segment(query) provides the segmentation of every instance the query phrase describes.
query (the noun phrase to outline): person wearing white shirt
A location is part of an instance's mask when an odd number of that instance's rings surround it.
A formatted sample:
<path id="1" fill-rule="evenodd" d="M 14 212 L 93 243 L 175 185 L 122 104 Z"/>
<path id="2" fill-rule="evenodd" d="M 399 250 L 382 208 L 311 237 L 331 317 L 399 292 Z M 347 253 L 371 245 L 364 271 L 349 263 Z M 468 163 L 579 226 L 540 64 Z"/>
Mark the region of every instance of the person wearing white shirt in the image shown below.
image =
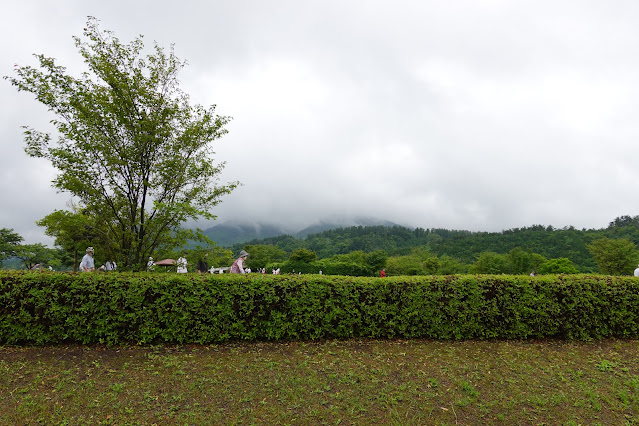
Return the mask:
<path id="1" fill-rule="evenodd" d="M 177 261 L 177 273 L 187 273 L 187 264 L 188 264 L 184 253 Z"/>
<path id="2" fill-rule="evenodd" d="M 115 261 L 110 260 L 105 263 L 105 270 L 108 271 L 114 271 L 117 269 L 117 265 Z"/>
<path id="3" fill-rule="evenodd" d="M 82 259 L 81 264 L 80 262 L 79 270 L 83 272 L 91 272 L 95 271 L 95 266 L 93 257 L 94 253 L 93 247 L 89 247 L 86 249 L 86 253 Z"/>

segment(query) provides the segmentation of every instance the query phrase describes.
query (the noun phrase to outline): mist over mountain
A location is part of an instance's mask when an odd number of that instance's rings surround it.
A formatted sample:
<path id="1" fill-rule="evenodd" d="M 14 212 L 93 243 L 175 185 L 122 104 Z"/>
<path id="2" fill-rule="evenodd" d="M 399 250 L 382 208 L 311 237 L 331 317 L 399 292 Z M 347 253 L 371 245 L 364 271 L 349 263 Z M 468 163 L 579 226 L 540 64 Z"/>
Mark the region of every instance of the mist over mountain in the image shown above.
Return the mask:
<path id="1" fill-rule="evenodd" d="M 297 229 L 278 224 L 258 223 L 252 223 L 236 221 L 228 221 L 203 230 L 203 233 L 215 242 L 220 246 L 227 247 L 257 239 L 261 239 L 283 235 L 290 235 L 297 238 L 304 238 L 308 235 L 338 228 L 353 226 L 398 226 L 398 224 L 387 220 L 367 217 L 356 217 L 352 218 L 333 218 L 317 222 L 302 229 Z"/>

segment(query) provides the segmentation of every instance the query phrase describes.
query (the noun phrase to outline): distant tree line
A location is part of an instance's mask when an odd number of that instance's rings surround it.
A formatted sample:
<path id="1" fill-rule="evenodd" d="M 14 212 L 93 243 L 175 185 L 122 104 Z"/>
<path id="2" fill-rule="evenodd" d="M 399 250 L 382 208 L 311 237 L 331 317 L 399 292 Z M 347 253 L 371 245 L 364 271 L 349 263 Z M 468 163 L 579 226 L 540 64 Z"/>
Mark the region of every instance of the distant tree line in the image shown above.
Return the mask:
<path id="1" fill-rule="evenodd" d="M 547 274 L 600 273 L 610 275 L 630 275 L 639 262 L 639 217 L 620 216 L 603 229 L 578 230 L 572 227 L 558 229 L 538 225 L 492 233 L 417 228 L 413 229 L 397 226 L 359 226 L 335 229 L 297 238 L 287 235 L 256 240 L 226 248 L 217 246 L 211 241 L 190 248 L 186 254 L 191 271 L 205 254 L 210 267 L 228 267 L 241 249 L 251 253 L 246 265 L 254 270 L 265 269 L 269 272 L 278 268 L 283 273 L 318 273 L 360 276 L 375 276 L 384 268 L 388 275 L 473 274 Z M 87 245 L 102 247 L 93 243 L 98 238 L 92 235 L 90 221 L 79 213 L 73 214 L 57 212 L 37 223 L 47 228 L 49 234 L 56 237 L 56 249 L 49 249 L 40 244 L 22 245 L 23 238 L 11 229 L 0 229 L 0 261 L 12 259 L 11 267 L 16 267 L 16 259 L 21 263 L 17 267 L 32 268 L 35 264 L 75 270 L 78 256 Z M 158 251 L 157 258 L 176 258 L 183 254 L 182 245 Z M 109 254 L 106 248 L 96 252 L 96 264 L 106 261 Z"/>
<path id="2" fill-rule="evenodd" d="M 51 249 L 40 243 L 32 244 L 23 244 L 24 238 L 17 233 L 13 229 L 5 228 L 0 228 L 0 267 L 15 269 L 31 269 L 43 267 L 49 267 L 57 269 L 70 262 L 68 254 L 64 249 L 60 248 Z"/>
<path id="3" fill-rule="evenodd" d="M 322 271 L 326 273 L 331 270 L 352 271 L 351 275 L 365 275 L 376 274 L 383 263 L 365 260 L 372 252 L 385 259 L 383 265 L 389 274 L 408 275 L 470 273 L 515 274 L 542 273 L 602 273 L 614 275 L 630 275 L 639 261 L 637 249 L 639 242 L 639 216 L 621 216 L 612 221 L 606 229 L 577 229 L 573 227 L 557 228 L 539 225 L 496 232 L 476 232 L 440 229 L 409 228 L 398 226 L 355 226 L 330 230 L 298 238 L 288 235 L 266 238 L 232 246 L 233 253 L 244 249 L 250 252 L 262 247 L 277 249 L 277 256 L 250 260 L 263 266 L 277 266 L 288 272 Z M 304 262 L 296 255 L 302 251 L 308 252 Z M 331 264 L 339 264 L 340 268 L 331 268 Z"/>

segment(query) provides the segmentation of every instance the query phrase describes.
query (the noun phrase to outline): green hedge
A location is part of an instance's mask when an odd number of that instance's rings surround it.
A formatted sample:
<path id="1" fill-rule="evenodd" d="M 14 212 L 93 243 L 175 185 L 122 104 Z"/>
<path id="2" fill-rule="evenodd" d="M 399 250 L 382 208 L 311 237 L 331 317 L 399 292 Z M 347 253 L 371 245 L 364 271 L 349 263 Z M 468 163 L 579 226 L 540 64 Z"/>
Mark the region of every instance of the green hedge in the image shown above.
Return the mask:
<path id="1" fill-rule="evenodd" d="M 479 275 L 373 278 L 308 275 L 218 275 L 131 273 L 59 273 L 16 271 L 0 271 L 0 344 L 48 344 L 68 342 L 91 344 L 213 343 L 234 340 L 278 340 L 344 338 L 516 339 L 539 338 L 597 339 L 610 337 L 639 338 L 639 279 L 628 277 L 569 275 L 535 277 Z"/>

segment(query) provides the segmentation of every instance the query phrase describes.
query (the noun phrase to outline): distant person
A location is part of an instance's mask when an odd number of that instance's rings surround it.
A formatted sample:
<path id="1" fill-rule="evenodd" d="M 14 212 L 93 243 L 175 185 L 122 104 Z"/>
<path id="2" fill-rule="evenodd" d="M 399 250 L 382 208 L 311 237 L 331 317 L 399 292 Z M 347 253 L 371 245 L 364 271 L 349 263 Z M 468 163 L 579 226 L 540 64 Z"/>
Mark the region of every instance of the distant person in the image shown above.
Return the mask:
<path id="1" fill-rule="evenodd" d="M 380 275 L 382 277 L 386 277 L 385 269 L 382 269 Z"/>
<path id="2" fill-rule="evenodd" d="M 638 266 L 634 271 L 634 275 L 635 277 L 639 277 L 639 264 Z"/>
<path id="3" fill-rule="evenodd" d="M 117 265 L 115 261 L 109 260 L 105 263 L 105 271 L 109 272 L 110 271 L 114 271 L 117 269 Z"/>
<path id="4" fill-rule="evenodd" d="M 242 250 L 240 253 L 238 258 L 233 263 L 231 268 L 230 273 L 238 273 L 245 274 L 244 265 L 244 263 L 246 259 L 249 255 L 246 251 Z"/>
<path id="5" fill-rule="evenodd" d="M 207 261 L 207 253 L 204 253 L 203 257 L 199 259 L 198 264 L 198 272 L 199 274 L 203 273 L 207 273 L 209 269 Z"/>
<path id="6" fill-rule="evenodd" d="M 530 274 L 530 276 L 534 277 L 535 275 L 535 270 L 533 270 Z"/>
<path id="7" fill-rule="evenodd" d="M 149 259 L 147 263 L 147 270 L 148 272 L 152 272 L 155 270 L 156 266 L 156 265 L 152 257 L 149 257 Z"/>
<path id="8" fill-rule="evenodd" d="M 89 247 L 86 249 L 86 253 L 83 257 L 79 267 L 79 270 L 83 272 L 93 272 L 95 271 L 95 267 L 93 255 L 94 255 L 94 251 L 93 247 Z"/>
<path id="9" fill-rule="evenodd" d="M 182 256 L 180 256 L 177 260 L 177 273 L 187 273 L 187 267 L 188 263 L 185 257 L 187 252 L 183 252 Z"/>

